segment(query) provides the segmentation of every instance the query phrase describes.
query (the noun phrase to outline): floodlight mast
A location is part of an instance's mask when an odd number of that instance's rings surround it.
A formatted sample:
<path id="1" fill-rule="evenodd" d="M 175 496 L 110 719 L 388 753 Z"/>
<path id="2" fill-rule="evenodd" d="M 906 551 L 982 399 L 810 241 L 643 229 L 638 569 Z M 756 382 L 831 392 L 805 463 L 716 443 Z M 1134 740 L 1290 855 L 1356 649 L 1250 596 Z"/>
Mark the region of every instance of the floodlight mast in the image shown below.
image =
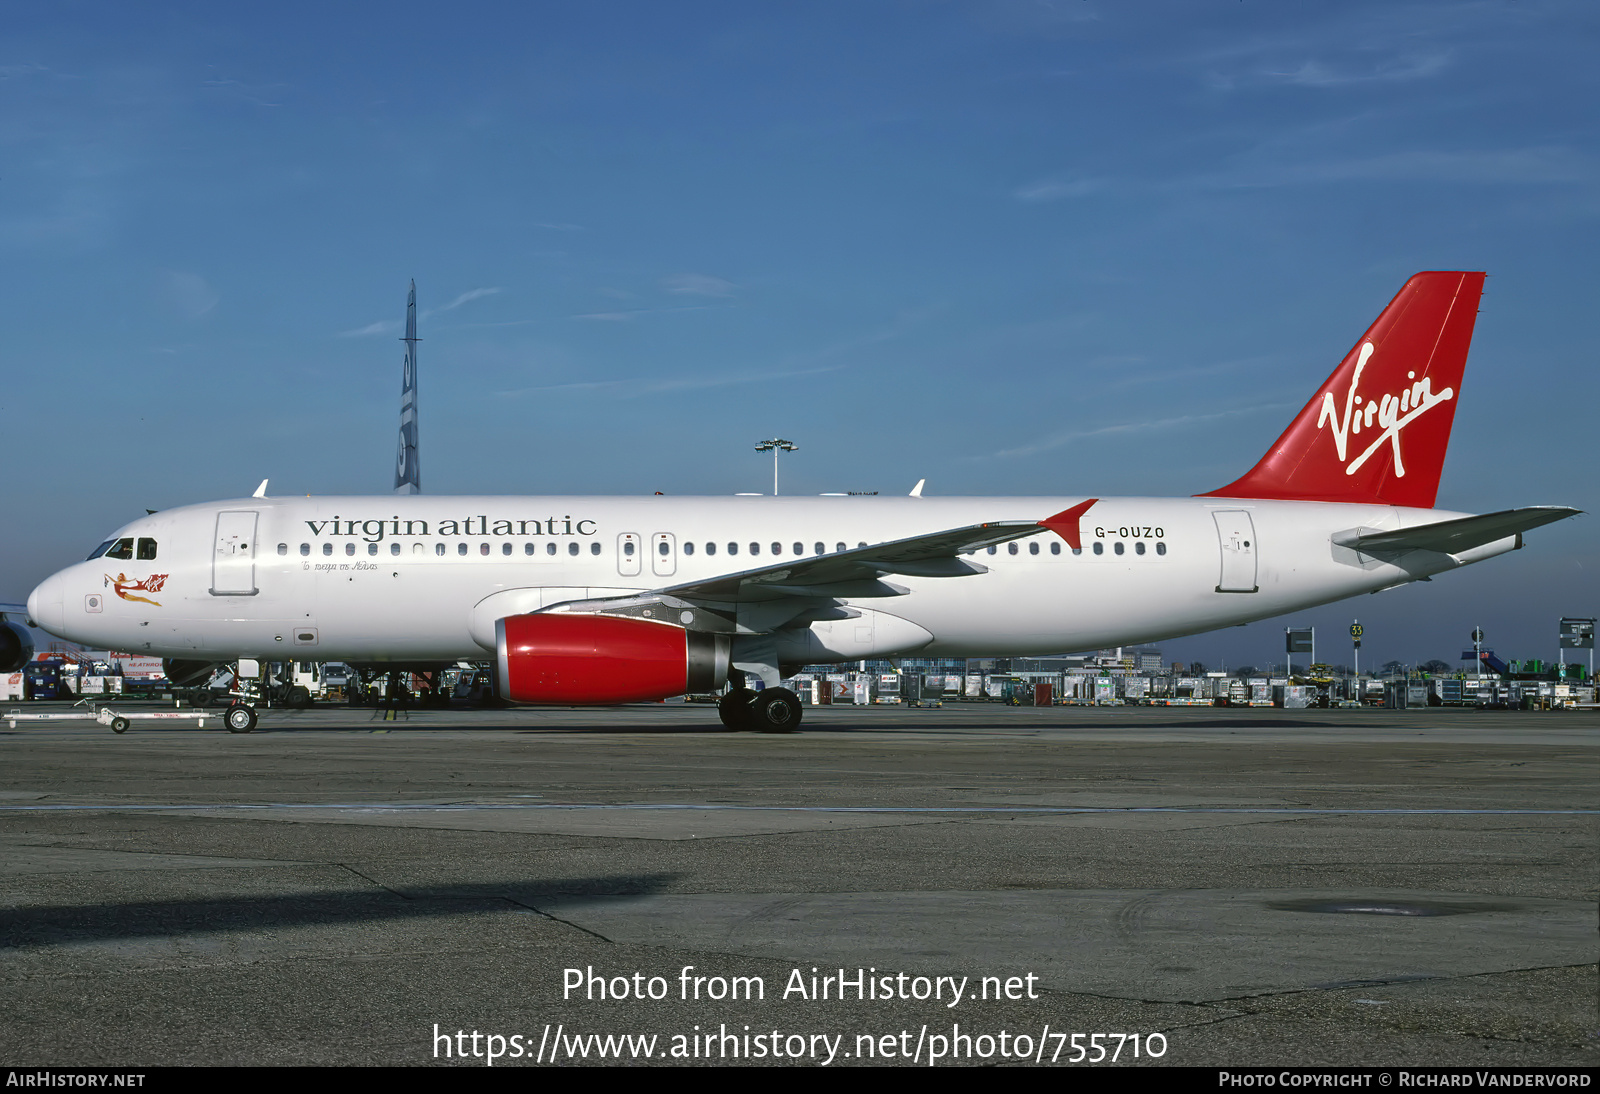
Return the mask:
<path id="1" fill-rule="evenodd" d="M 774 472 L 774 496 L 778 496 L 778 452 L 783 451 L 796 451 L 798 447 L 786 439 L 775 438 L 764 441 L 754 447 L 757 452 L 769 451 L 773 452 Z"/>

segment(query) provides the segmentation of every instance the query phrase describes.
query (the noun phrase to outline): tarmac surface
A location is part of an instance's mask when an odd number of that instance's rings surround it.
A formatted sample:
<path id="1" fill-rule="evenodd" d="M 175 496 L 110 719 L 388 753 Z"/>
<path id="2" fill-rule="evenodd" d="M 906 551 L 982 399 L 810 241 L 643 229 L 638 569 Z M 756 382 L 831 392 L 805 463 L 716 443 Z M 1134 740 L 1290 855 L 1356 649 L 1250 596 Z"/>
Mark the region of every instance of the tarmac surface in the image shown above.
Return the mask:
<path id="1" fill-rule="evenodd" d="M 1091 1062 L 1100 1051 L 1120 1064 L 1568 1065 L 1600 1063 L 1596 977 L 1600 716 L 1592 712 L 1324 711 L 1128 708 L 812 708 L 791 736 L 724 732 L 710 707 L 666 704 L 594 710 L 419 711 L 391 723 L 358 708 L 265 711 L 254 734 L 138 720 L 124 736 L 90 722 L 0 724 L 0 1061 L 8 1065 L 446 1064 L 606 1062 L 807 1064 Z"/>

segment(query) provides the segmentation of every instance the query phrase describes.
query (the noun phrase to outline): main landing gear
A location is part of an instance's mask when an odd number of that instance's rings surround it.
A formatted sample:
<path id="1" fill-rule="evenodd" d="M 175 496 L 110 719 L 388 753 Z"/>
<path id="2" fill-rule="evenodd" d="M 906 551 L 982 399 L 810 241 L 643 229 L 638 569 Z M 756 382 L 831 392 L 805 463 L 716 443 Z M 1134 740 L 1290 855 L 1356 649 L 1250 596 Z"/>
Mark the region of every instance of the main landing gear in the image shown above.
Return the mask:
<path id="1" fill-rule="evenodd" d="M 758 691 L 741 687 L 731 690 L 718 701 L 718 714 L 724 725 L 733 730 L 753 730 L 772 733 L 793 732 L 801 721 L 803 708 L 796 694 L 786 688 L 768 688 Z"/>

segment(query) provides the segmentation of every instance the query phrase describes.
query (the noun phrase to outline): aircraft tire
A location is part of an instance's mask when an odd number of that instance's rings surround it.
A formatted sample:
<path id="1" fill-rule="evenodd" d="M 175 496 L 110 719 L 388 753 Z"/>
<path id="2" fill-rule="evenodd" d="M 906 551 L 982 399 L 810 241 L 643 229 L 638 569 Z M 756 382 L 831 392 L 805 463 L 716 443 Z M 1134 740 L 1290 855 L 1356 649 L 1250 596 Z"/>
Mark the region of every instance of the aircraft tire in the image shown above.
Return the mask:
<path id="1" fill-rule="evenodd" d="M 754 728 L 752 716 L 752 702 L 758 694 L 750 688 L 734 688 L 722 697 L 717 704 L 718 715 L 724 726 L 733 730 L 740 731 Z"/>
<path id="2" fill-rule="evenodd" d="M 788 733 L 797 729 L 802 718 L 803 708 L 796 694 L 786 688 L 768 688 L 759 692 L 749 708 L 753 728 L 765 733 Z"/>
<path id="3" fill-rule="evenodd" d="M 111 720 L 110 727 L 113 733 L 120 734 L 125 733 L 130 725 L 128 719 L 121 717 L 116 717 Z"/>
<path id="4" fill-rule="evenodd" d="M 257 724 L 257 716 L 254 708 L 244 704 L 235 704 L 229 706 L 225 714 L 225 723 L 231 733 L 250 733 Z"/>

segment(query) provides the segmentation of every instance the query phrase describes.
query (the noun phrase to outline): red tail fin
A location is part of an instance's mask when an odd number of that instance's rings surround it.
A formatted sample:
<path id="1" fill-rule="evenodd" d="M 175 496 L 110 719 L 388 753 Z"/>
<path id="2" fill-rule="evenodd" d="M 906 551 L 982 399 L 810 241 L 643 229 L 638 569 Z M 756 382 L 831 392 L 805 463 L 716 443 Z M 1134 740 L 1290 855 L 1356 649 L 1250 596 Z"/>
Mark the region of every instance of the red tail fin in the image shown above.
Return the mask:
<path id="1" fill-rule="evenodd" d="M 1419 508 L 1433 508 L 1485 275 L 1473 272 L 1424 272 L 1413 275 L 1270 450 L 1249 473 L 1228 486 L 1199 496 L 1378 503 Z"/>

